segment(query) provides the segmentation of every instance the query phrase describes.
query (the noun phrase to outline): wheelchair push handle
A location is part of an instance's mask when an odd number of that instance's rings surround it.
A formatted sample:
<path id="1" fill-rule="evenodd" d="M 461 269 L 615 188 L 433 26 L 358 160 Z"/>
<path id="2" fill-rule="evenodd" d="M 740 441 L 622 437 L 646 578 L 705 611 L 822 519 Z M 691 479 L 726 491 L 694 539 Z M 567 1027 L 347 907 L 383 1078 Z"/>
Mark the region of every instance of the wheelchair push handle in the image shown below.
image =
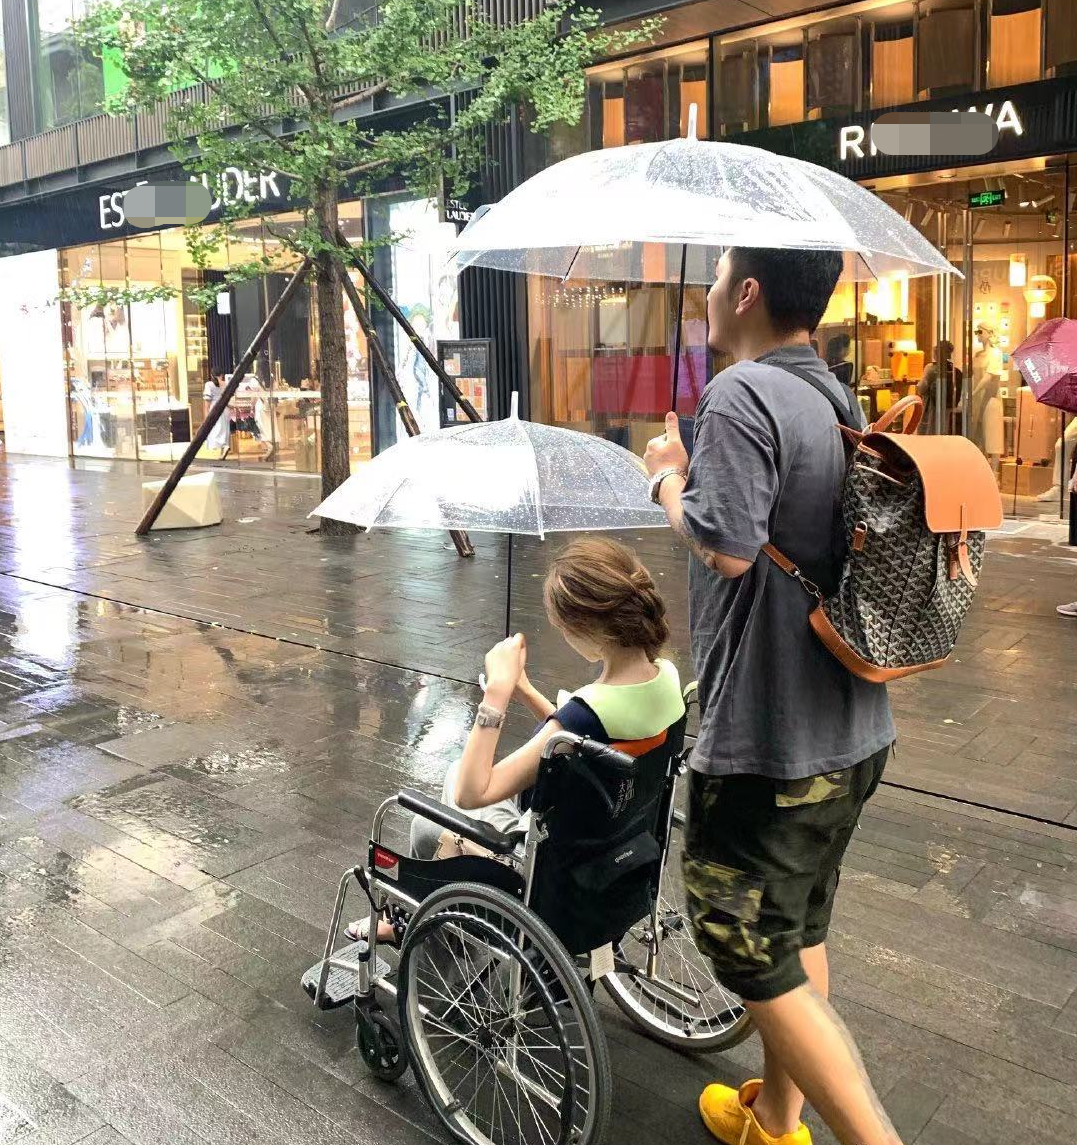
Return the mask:
<path id="1" fill-rule="evenodd" d="M 635 774 L 637 766 L 634 758 L 607 745 L 566 731 L 558 731 L 548 740 L 543 750 L 543 758 L 548 759 L 564 754 L 574 754 L 591 762 L 619 776 L 629 777 Z"/>

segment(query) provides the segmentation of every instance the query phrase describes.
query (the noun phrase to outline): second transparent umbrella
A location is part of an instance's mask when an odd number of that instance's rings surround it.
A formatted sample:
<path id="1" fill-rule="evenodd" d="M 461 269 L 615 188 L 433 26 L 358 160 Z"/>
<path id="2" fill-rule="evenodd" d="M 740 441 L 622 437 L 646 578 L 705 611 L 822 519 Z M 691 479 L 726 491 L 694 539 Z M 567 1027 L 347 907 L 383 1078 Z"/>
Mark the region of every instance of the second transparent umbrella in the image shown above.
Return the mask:
<path id="1" fill-rule="evenodd" d="M 640 460 L 624 448 L 601 437 L 518 419 L 515 392 L 510 417 L 500 421 L 461 424 L 404 440 L 377 455 L 322 502 L 311 514 L 348 522 L 369 529 L 382 527 L 509 533 L 509 582 L 511 591 L 512 534 L 543 536 L 547 533 L 666 527 L 665 512 L 649 500 L 647 474 Z M 507 597 L 506 634 L 509 618 Z"/>

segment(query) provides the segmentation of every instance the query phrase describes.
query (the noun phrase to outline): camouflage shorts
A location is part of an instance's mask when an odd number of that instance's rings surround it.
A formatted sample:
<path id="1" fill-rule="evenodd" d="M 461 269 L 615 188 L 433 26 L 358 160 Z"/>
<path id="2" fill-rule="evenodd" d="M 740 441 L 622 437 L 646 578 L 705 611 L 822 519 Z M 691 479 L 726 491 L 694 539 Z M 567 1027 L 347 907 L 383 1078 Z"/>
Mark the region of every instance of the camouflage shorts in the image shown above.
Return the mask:
<path id="1" fill-rule="evenodd" d="M 781 781 L 753 775 L 711 776 L 691 772 L 683 870 L 690 919 L 699 950 L 710 958 L 721 983 L 748 1001 L 764 1001 L 778 997 L 807 981 L 798 951 L 821 943 L 826 937 L 843 857 L 864 805 L 878 786 L 890 748 L 886 748 L 853 767 L 801 780 Z"/>

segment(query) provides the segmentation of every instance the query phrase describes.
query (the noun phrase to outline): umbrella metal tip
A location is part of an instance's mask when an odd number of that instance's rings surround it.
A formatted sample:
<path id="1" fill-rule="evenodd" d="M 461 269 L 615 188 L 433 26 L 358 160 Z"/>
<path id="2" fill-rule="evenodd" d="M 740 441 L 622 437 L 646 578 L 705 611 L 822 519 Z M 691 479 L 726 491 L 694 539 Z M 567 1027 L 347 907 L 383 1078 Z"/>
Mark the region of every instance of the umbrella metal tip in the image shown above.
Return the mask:
<path id="1" fill-rule="evenodd" d="M 514 389 L 511 394 L 510 403 L 510 410 L 509 417 L 514 420 L 518 420 L 519 414 L 518 410 L 519 402 L 519 398 L 518 391 Z"/>
<path id="2" fill-rule="evenodd" d="M 694 141 L 698 141 L 698 106 L 695 102 L 689 105 L 688 115 L 687 132 L 686 139 Z"/>

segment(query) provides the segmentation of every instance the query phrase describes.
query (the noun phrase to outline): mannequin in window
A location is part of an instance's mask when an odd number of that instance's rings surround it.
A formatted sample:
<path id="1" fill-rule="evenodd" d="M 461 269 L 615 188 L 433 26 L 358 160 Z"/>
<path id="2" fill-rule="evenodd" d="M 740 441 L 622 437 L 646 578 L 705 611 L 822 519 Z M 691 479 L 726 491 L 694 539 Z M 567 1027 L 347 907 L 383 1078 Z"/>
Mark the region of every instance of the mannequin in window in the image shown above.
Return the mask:
<path id="1" fill-rule="evenodd" d="M 981 448 L 997 476 L 1000 468 L 1000 460 L 1003 448 L 1003 405 L 999 392 L 1003 363 L 1002 354 L 998 348 L 995 330 L 985 323 L 979 323 L 974 332 L 974 351 L 972 359 L 972 386 L 970 406 L 969 437 Z"/>

